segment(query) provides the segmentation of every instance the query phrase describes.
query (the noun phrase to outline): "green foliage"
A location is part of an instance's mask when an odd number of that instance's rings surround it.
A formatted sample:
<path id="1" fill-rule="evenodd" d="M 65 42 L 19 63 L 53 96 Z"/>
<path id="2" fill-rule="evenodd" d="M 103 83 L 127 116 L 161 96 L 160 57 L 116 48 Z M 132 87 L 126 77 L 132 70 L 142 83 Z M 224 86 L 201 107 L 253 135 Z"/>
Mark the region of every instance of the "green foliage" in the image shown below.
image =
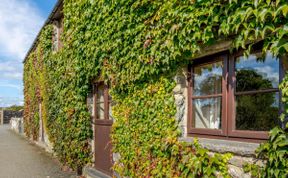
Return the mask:
<path id="1" fill-rule="evenodd" d="M 62 162 L 77 170 L 90 161 L 90 152 L 89 139 L 91 136 L 90 119 L 85 105 L 81 108 L 77 108 L 74 103 L 68 103 L 69 106 L 66 105 L 68 91 L 61 88 L 72 87 L 72 84 L 62 78 L 61 64 L 60 55 L 52 53 L 52 38 L 53 29 L 51 25 L 48 25 L 41 33 L 40 38 L 35 50 L 31 53 L 25 63 L 24 70 L 24 83 L 25 87 L 24 91 L 25 103 L 24 113 L 25 123 L 25 132 L 35 140 L 38 138 L 39 124 L 39 106 L 41 106 L 41 116 L 43 119 L 44 127 L 48 134 L 50 140 L 53 144 L 54 150 L 57 154 Z M 59 80 L 65 81 L 65 83 L 58 83 Z M 81 103 L 85 103 L 82 99 Z M 77 116 L 75 116 L 75 112 L 77 112 Z M 57 68 L 60 70 L 55 70 Z"/>
<path id="2" fill-rule="evenodd" d="M 270 131 L 270 137 L 268 142 L 261 145 L 257 151 L 258 153 L 258 157 L 262 157 L 266 159 L 267 159 L 267 163 L 264 168 L 262 176 L 265 177 L 287 177 L 288 175 L 288 134 L 281 129 L 277 127 L 274 128 L 274 129 Z"/>
<path id="3" fill-rule="evenodd" d="M 113 98 L 118 106 L 113 108 L 113 115 L 115 119 L 115 123 L 113 126 L 113 133 L 112 137 L 114 146 L 114 152 L 120 153 L 121 157 L 119 161 L 114 165 L 114 169 L 123 176 L 134 177 L 189 177 L 197 177 L 201 176 L 210 177 L 216 176 L 216 170 L 224 176 L 228 176 L 226 164 L 230 155 L 218 155 L 212 156 L 208 155 L 208 151 L 200 147 L 197 141 L 193 144 L 187 145 L 178 141 L 177 138 L 180 134 L 174 117 L 176 113 L 172 91 L 175 85 L 172 79 L 161 77 L 158 79 L 153 79 L 146 83 L 139 84 L 136 88 L 131 88 L 124 92 L 116 89 L 112 91 Z"/>
<path id="4" fill-rule="evenodd" d="M 46 68 L 44 64 L 45 60 L 47 61 L 51 53 L 51 47 L 52 43 L 51 40 L 52 30 L 52 26 L 48 24 L 42 31 L 40 37 L 39 42 L 35 50 L 31 53 L 29 55 L 24 65 L 24 96 L 25 100 L 24 109 L 25 127 L 25 131 L 27 135 L 32 137 L 36 140 L 38 138 L 39 124 L 39 112 L 41 108 L 41 110 L 44 126 L 46 126 L 47 122 L 47 98 L 48 100 L 47 93 L 47 86 L 49 86 L 46 76 L 47 75 Z M 41 103 L 43 105 L 38 105 Z"/>
<path id="5" fill-rule="evenodd" d="M 25 95 L 25 113 L 26 133 L 36 135 L 38 130 L 37 121 L 34 117 L 39 111 L 39 98 L 42 100 L 47 132 L 61 161 L 76 169 L 81 167 L 91 160 L 89 141 L 92 136 L 90 116 L 86 104 L 86 98 L 90 87 L 91 81 L 97 78 L 103 79 L 111 86 L 111 93 L 116 103 L 112 110 L 115 121 L 112 134 L 114 151 L 120 153 L 121 159 L 114 166 L 115 170 L 121 175 L 141 177 L 148 176 L 162 177 L 167 176 L 214 177 L 217 171 L 224 176 L 228 176 L 226 165 L 229 155 L 210 155 L 195 142 L 192 146 L 184 144 L 176 140 L 179 135 L 174 117 L 176 111 L 172 91 L 174 84 L 171 76 L 178 68 L 187 64 L 191 58 L 195 57 L 201 48 L 214 44 L 222 40 L 234 39 L 232 49 L 243 47 L 249 52 L 251 47 L 246 45 L 264 39 L 264 46 L 263 51 L 270 50 L 276 55 L 286 54 L 288 50 L 287 37 L 288 27 L 287 4 L 286 0 L 202 0 L 197 1 L 157 0 L 153 1 L 147 0 L 117 0 L 113 1 L 99 0 L 64 0 L 64 33 L 62 37 L 64 45 L 62 49 L 55 54 L 51 52 L 51 41 L 52 29 L 50 25 L 43 30 L 35 51 L 31 53 L 25 63 L 24 75 Z"/>
<path id="6" fill-rule="evenodd" d="M 281 97 L 283 105 L 283 109 L 284 109 L 283 113 L 280 117 L 284 124 L 285 124 L 286 121 L 286 125 L 281 128 L 285 128 L 285 126 L 287 131 L 288 127 L 288 122 L 287 118 L 288 112 L 288 76 L 286 73 L 286 75 L 279 87 L 281 90 L 282 97 Z M 287 55 L 283 57 L 285 61 L 288 61 L 287 58 L 288 60 L 288 55 L 286 54 Z M 287 64 L 287 62 L 283 63 L 286 64 Z"/>
<path id="7" fill-rule="evenodd" d="M 257 157 L 260 158 L 264 159 L 267 161 L 264 167 L 260 167 L 256 165 L 246 165 L 245 171 L 249 172 L 250 171 L 252 173 L 253 177 L 271 177 L 275 178 L 279 177 L 283 178 L 288 176 L 288 133 L 286 132 L 282 129 L 278 127 L 276 127 L 270 131 L 270 135 L 269 140 L 268 142 L 260 145 L 256 152 L 257 152 Z"/>
<path id="8" fill-rule="evenodd" d="M 13 106 L 6 107 L 5 110 L 7 110 L 18 111 L 23 110 L 23 106 L 15 105 L 11 105 Z"/>

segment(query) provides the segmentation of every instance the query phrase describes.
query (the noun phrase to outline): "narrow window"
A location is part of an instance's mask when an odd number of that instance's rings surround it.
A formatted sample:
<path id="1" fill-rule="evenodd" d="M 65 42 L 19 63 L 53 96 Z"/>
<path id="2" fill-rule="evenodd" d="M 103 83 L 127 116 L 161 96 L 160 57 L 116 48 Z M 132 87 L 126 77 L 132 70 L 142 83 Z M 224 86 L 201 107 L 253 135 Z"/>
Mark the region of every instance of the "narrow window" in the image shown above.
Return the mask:
<path id="1" fill-rule="evenodd" d="M 221 115 L 222 114 L 221 110 L 222 106 L 221 107 L 222 101 L 222 86 L 223 64 L 222 60 L 217 62 L 214 62 L 209 64 L 205 64 L 201 66 L 194 67 L 194 77 L 193 98 L 192 96 L 193 102 L 193 118 L 194 128 L 221 129 Z"/>
<path id="2" fill-rule="evenodd" d="M 203 63 L 196 63 L 191 69 L 192 74 L 192 78 L 190 92 L 191 99 L 189 100 L 192 106 L 189 110 L 190 122 L 190 126 L 188 130 L 192 133 L 202 134 L 209 133 L 213 135 L 223 135 L 225 131 L 226 120 L 225 107 L 224 108 L 226 102 L 222 99 L 225 99 L 225 94 L 226 90 L 225 85 L 226 65 L 225 67 L 226 60 L 226 56 L 221 56 L 217 57 L 213 57 L 202 60 L 206 61 Z"/>
<path id="3" fill-rule="evenodd" d="M 52 25 L 53 25 L 52 43 L 52 50 L 53 52 L 57 52 L 58 50 L 62 48 L 63 44 L 61 40 L 61 35 L 63 32 L 63 17 L 61 17 L 61 18 L 54 21 Z"/>
<path id="4" fill-rule="evenodd" d="M 58 21 L 54 21 L 53 23 L 53 27 L 52 42 L 52 51 L 54 52 L 58 51 L 59 47 L 59 35 L 60 37 L 59 23 Z"/>
<path id="5" fill-rule="evenodd" d="M 109 95 L 108 86 L 103 82 L 99 82 L 94 85 L 94 99 L 95 97 L 94 108 L 95 118 L 96 120 L 111 121 L 113 120 L 111 111 L 112 103 L 113 103 L 111 98 Z"/>
<path id="6" fill-rule="evenodd" d="M 106 111 L 105 104 L 105 98 L 104 93 L 105 91 L 104 84 L 99 84 L 97 85 L 96 86 L 96 119 L 104 120 L 105 119 L 105 115 L 104 112 Z"/>

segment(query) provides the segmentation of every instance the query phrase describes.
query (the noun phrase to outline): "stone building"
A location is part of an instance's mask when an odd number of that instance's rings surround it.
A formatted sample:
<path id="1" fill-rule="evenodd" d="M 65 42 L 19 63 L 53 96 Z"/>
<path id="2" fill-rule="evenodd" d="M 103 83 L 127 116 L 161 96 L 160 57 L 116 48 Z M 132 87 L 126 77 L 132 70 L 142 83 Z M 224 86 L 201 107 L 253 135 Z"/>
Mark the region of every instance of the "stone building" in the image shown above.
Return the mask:
<path id="1" fill-rule="evenodd" d="M 235 156 L 229 161 L 229 173 L 234 177 L 250 177 L 250 175 L 243 172 L 243 165 L 246 163 L 254 163 L 262 166 L 262 161 L 255 158 L 255 151 L 259 144 L 268 139 L 268 131 L 278 123 L 274 120 L 278 117 L 281 107 L 280 96 L 278 86 L 284 76 L 284 72 L 288 67 L 287 60 L 275 58 L 271 53 L 266 53 L 265 60 L 259 61 L 262 40 L 256 44 L 254 50 L 248 57 L 244 57 L 243 49 L 230 54 L 229 50 L 232 44 L 231 40 L 223 40 L 216 44 L 208 47 L 202 48 L 198 55 L 193 58 L 193 64 L 180 68 L 174 79 L 177 85 L 173 90 L 177 112 L 175 117 L 178 123 L 182 133 L 179 139 L 184 142 L 193 142 L 193 138 L 198 137 L 201 145 L 209 150 L 211 154 L 216 153 L 231 153 Z M 112 104 L 109 96 L 108 87 L 104 82 L 96 82 L 90 85 L 93 85 L 93 90 L 89 95 L 87 99 L 87 104 L 93 120 L 93 141 L 91 141 L 93 157 L 93 166 L 97 170 L 87 168 L 85 174 L 105 174 L 109 176 L 113 174 L 111 170 L 113 161 L 119 159 L 119 155 L 115 152 L 111 159 L 111 152 L 112 146 L 110 140 L 111 127 L 113 123 L 113 117 L 111 113 L 111 108 Z M 59 0 L 45 24 L 53 24 L 54 30 L 52 47 L 54 51 L 61 49 L 62 45 L 60 38 L 63 28 L 63 2 Z M 44 128 L 40 110 L 40 121 L 39 141 L 52 149 Z M 32 51 L 37 43 L 38 36 L 28 54 Z M 41 99 L 38 106 L 41 110 Z"/>
<path id="2" fill-rule="evenodd" d="M 0 125 L 7 124 L 9 124 L 12 117 L 13 118 L 22 118 L 23 116 L 23 110 L 17 111 L 15 111 L 2 109 L 0 111 Z"/>

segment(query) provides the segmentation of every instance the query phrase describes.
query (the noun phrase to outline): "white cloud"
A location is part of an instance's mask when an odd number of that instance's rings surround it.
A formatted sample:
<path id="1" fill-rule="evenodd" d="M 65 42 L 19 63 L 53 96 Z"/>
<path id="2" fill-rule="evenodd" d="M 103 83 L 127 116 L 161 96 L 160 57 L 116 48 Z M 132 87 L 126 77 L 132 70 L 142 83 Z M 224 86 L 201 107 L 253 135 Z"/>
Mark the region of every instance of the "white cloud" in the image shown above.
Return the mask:
<path id="1" fill-rule="evenodd" d="M 11 79 L 22 80 L 22 76 L 23 76 L 22 72 L 4 72 L 1 74 L 1 78 L 7 79 Z"/>
<path id="2" fill-rule="evenodd" d="M 21 63 L 13 60 L 2 62 L 1 63 L 1 58 L 0 61 L 0 79 L 6 79 L 4 80 L 11 79 L 22 80 L 22 72 L 23 68 Z"/>
<path id="3" fill-rule="evenodd" d="M 8 107 L 14 105 L 23 105 L 24 103 L 22 98 L 12 97 L 0 97 L 0 107 Z"/>
<path id="4" fill-rule="evenodd" d="M 12 65 L 11 62 L 0 62 L 0 73 L 5 72 L 11 72 L 15 71 L 15 66 Z"/>
<path id="5" fill-rule="evenodd" d="M 37 9 L 30 4 L 28 0 L 1 0 L 0 7 L 0 47 L 1 51 L 0 52 L 5 51 L 5 55 L 14 56 L 20 61 L 18 62 L 22 61 L 27 51 L 32 43 L 44 20 L 41 16 Z"/>
<path id="6" fill-rule="evenodd" d="M 279 68 L 276 69 L 271 67 L 272 66 L 262 66 L 260 67 L 255 67 L 255 68 L 258 72 L 261 75 L 265 78 L 269 79 L 272 83 L 273 87 L 277 88 L 279 83 L 279 72 L 278 70 Z"/>
<path id="7" fill-rule="evenodd" d="M 36 36 L 43 24 L 45 19 L 41 15 L 37 8 L 32 4 L 30 0 L 0 0 L 0 68 L 0 106 L 7 106 L 15 104 L 23 104 L 23 86 L 22 82 L 23 70 L 23 66 L 22 62 L 26 54 L 33 42 Z"/>
<path id="8" fill-rule="evenodd" d="M 22 87 L 18 85 L 6 83 L 0 83 L 0 87 L 3 87 L 14 88 L 20 91 L 22 90 Z"/>

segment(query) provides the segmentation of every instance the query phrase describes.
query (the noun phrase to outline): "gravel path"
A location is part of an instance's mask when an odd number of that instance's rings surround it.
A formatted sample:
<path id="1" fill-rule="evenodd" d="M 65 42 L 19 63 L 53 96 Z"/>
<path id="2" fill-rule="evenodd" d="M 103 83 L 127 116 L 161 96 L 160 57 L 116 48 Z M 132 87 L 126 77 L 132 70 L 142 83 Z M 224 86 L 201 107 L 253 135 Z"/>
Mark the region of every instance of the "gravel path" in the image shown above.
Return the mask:
<path id="1" fill-rule="evenodd" d="M 36 146 L 30 143 L 24 138 L 18 135 L 9 129 L 9 125 L 0 125 L 0 178 L 72 178 L 76 177 L 74 173 L 61 171 L 61 168 L 58 162 L 47 153 L 43 150 Z"/>

